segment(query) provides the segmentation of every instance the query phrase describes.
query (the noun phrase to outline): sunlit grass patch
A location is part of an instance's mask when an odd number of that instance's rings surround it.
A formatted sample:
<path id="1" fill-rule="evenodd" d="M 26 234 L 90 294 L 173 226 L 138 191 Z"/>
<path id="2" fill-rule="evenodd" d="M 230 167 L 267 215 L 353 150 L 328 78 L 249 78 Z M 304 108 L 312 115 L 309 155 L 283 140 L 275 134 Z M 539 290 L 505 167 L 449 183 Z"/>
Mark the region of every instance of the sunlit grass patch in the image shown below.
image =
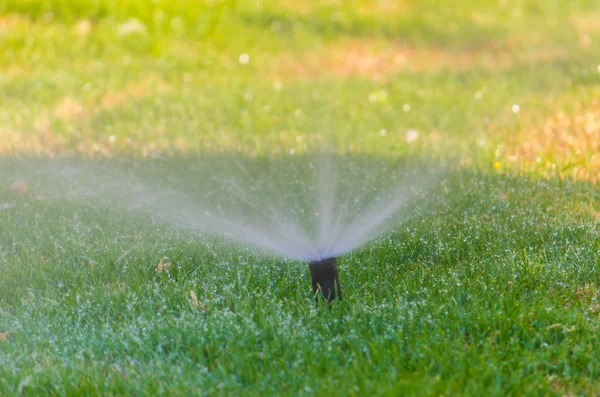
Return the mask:
<path id="1" fill-rule="evenodd" d="M 126 82 L 117 88 L 106 87 L 84 97 L 79 92 L 77 97 L 69 95 L 56 99 L 56 103 L 37 112 L 32 120 L 24 120 L 18 116 L 14 117 L 11 125 L 0 126 L 0 154 L 4 153 L 21 154 L 32 153 L 54 155 L 58 153 L 78 153 L 86 155 L 100 154 L 109 155 L 117 149 L 130 149 L 139 148 L 139 142 L 130 139 L 115 145 L 116 137 L 112 135 L 99 135 L 92 132 L 94 120 L 105 113 L 121 107 L 129 107 L 137 100 L 153 98 L 158 94 L 163 94 L 169 91 L 169 84 L 150 74 L 140 81 Z M 178 141 L 175 137 L 173 142 Z"/>
<path id="2" fill-rule="evenodd" d="M 592 12 L 590 13 L 581 13 L 575 14 L 570 17 L 570 23 L 582 34 L 592 35 L 595 34 L 600 33 L 600 13 L 596 12 Z"/>
<path id="3" fill-rule="evenodd" d="M 465 72 L 466 71 L 494 71 L 498 72 L 523 65 L 534 65 L 538 63 L 548 63 L 565 60 L 569 55 L 569 50 L 559 47 L 542 47 L 525 49 L 503 42 L 490 43 L 486 47 L 460 50 L 440 47 L 409 46 L 387 41 L 363 39 L 355 39 L 342 42 L 328 43 L 304 54 L 292 53 L 279 54 L 274 73 L 282 77 L 311 79 L 332 76 L 344 78 L 357 76 L 382 79 L 402 71 L 417 72 L 438 72 L 444 70 Z"/>
<path id="4" fill-rule="evenodd" d="M 509 137 L 502 150 L 502 158 L 509 164 L 514 163 L 526 169 L 538 172 L 547 177 L 557 176 L 577 180 L 584 180 L 596 183 L 600 180 L 600 104 L 596 98 L 585 102 L 577 102 L 568 109 L 563 109 L 556 111 L 549 117 L 539 122 L 524 126 L 522 130 Z"/>
<path id="5" fill-rule="evenodd" d="M 0 33 L 5 34 L 9 31 L 20 28 L 24 26 L 29 26 L 33 23 L 29 19 L 19 14 L 15 13 L 7 13 L 3 14 L 0 14 Z"/>

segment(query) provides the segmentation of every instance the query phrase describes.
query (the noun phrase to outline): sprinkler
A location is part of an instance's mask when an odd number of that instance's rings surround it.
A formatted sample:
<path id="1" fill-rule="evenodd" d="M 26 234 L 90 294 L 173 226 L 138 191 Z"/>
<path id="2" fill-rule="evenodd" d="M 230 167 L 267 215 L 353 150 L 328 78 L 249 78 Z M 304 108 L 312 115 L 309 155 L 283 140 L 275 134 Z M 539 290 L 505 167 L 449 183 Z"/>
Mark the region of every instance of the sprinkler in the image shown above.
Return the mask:
<path id="1" fill-rule="evenodd" d="M 332 257 L 319 261 L 315 261 L 309 262 L 309 266 L 312 280 L 313 291 L 316 295 L 316 300 L 325 299 L 330 303 L 336 299 L 342 300 L 342 296 L 337 267 L 336 258 Z"/>

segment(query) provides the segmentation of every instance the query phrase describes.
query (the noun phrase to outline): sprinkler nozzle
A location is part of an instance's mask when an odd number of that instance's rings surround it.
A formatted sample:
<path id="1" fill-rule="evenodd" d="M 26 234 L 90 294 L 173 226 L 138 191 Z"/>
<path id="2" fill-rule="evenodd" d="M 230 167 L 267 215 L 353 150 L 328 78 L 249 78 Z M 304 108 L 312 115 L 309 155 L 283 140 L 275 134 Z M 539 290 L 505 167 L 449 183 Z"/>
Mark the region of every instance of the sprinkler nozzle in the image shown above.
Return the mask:
<path id="1" fill-rule="evenodd" d="M 331 303 L 333 300 L 337 299 L 342 300 L 341 289 L 338 274 L 336 258 L 332 257 L 319 261 L 313 261 L 309 262 L 309 266 L 312 280 L 313 291 L 316 295 L 317 302 L 322 297 Z"/>

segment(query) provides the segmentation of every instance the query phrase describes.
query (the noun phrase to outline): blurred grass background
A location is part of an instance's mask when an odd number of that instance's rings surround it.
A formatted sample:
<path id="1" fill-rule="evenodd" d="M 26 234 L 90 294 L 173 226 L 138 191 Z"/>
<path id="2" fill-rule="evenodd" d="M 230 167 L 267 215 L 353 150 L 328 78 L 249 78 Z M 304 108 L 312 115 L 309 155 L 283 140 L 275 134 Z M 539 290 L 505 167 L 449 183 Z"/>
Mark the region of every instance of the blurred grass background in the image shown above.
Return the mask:
<path id="1" fill-rule="evenodd" d="M 464 163 L 475 162 L 481 166 L 524 167 L 547 175 L 558 174 L 596 180 L 598 165 L 595 140 L 598 115 L 596 99 L 600 72 L 600 18 L 596 1 L 553 2 L 539 1 L 432 2 L 424 1 L 184 1 L 2 1 L 0 27 L 0 150 L 4 153 L 40 153 L 79 152 L 85 154 L 183 152 L 222 149 L 258 154 L 304 150 L 306 135 L 336 135 L 344 141 L 342 150 L 399 153 L 406 152 L 461 156 Z"/>

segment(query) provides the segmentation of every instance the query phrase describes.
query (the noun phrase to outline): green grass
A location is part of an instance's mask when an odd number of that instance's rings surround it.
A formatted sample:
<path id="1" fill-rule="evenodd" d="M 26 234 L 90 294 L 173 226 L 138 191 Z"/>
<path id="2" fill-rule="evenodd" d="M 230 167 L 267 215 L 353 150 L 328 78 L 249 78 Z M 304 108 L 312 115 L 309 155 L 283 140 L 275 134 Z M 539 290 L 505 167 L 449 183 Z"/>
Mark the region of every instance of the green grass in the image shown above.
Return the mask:
<path id="1" fill-rule="evenodd" d="M 599 131 L 600 8 L 595 1 L 555 2 L 523 0 L 471 2 L 463 1 L 300 2 L 284 1 L 162 1 L 68 0 L 54 1 L 0 0 L 0 395 L 435 395 L 599 395 L 600 253 L 598 162 L 594 147 Z M 208 169 L 226 173 L 234 156 L 255 165 L 257 173 L 273 170 L 273 187 L 291 184 L 284 165 L 302 161 L 315 136 L 332 140 L 339 154 L 365 156 L 365 164 L 429 163 L 449 170 L 441 183 L 400 227 L 339 260 L 344 298 L 330 309 L 313 305 L 307 264 L 273 258 L 223 241 L 172 228 L 147 217 L 126 218 L 121 210 L 81 201 L 60 201 L 48 193 L 48 182 L 32 176 L 35 165 L 52 166 L 56 154 L 68 154 L 83 162 L 120 160 L 163 175 L 177 175 L 180 184 L 199 195 L 208 179 L 184 172 L 191 164 L 208 163 Z M 124 35 L 123 30 L 134 18 L 143 30 Z M 415 143 L 404 139 L 408 129 L 419 131 Z M 407 57 L 407 63 L 394 65 L 396 53 Z M 244 52 L 251 57 L 246 66 L 237 60 Z M 576 180 L 569 176 L 574 166 L 582 171 Z M 157 273 L 161 259 L 169 268 Z"/>

